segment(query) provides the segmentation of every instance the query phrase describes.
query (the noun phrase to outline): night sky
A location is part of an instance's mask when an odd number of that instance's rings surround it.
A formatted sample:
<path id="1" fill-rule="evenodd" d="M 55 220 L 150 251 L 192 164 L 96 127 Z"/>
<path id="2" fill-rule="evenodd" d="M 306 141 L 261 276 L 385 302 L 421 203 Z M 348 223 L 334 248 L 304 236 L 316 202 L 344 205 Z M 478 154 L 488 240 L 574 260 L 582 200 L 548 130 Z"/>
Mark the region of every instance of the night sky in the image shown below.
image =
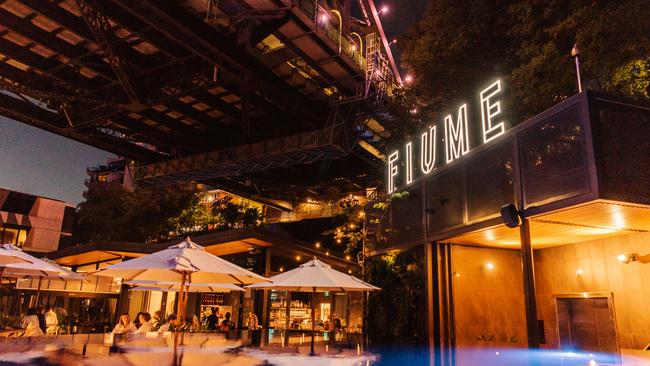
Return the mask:
<path id="1" fill-rule="evenodd" d="M 83 181 L 87 178 L 86 167 L 104 163 L 112 154 L 0 116 L 0 187 L 62 200 L 74 204 L 83 200 L 82 195 L 84 188 Z M 385 3 L 389 8 L 388 14 L 381 14 L 386 35 L 389 40 L 403 32 L 409 25 L 419 20 L 424 11 L 426 0 L 389 0 L 381 1 L 375 0 L 378 9 Z"/>

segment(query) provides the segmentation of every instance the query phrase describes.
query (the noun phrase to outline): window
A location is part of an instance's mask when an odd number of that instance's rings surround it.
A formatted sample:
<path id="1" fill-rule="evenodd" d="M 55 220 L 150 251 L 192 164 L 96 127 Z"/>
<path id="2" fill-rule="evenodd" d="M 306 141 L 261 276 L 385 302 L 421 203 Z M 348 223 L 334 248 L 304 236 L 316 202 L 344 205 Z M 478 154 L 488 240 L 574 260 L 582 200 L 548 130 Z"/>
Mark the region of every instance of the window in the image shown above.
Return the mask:
<path id="1" fill-rule="evenodd" d="M 27 234 L 30 228 L 28 227 L 6 224 L 2 227 L 0 227 L 0 243 L 10 243 L 22 247 L 25 243 L 27 236 Z"/>

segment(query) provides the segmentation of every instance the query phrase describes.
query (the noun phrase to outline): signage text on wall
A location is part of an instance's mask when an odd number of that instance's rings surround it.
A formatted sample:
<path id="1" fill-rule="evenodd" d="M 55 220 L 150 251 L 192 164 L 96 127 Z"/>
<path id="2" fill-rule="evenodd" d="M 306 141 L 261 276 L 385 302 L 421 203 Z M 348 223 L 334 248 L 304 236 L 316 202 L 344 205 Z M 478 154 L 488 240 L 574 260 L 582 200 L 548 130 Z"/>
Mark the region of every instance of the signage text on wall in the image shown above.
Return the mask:
<path id="1" fill-rule="evenodd" d="M 444 117 L 440 132 L 437 131 L 439 126 L 433 125 L 428 127 L 420 136 L 419 149 L 414 148 L 414 143 L 410 141 L 405 143 L 403 151 L 397 150 L 390 153 L 387 160 L 388 176 L 387 188 L 388 193 L 392 193 L 397 189 L 396 178 L 400 176 L 400 166 L 403 166 L 403 182 L 407 185 L 413 182 L 417 170 L 422 175 L 426 175 L 435 170 L 438 157 L 436 153 L 438 140 L 442 139 L 444 146 L 444 163 L 449 163 L 461 157 L 470 151 L 470 132 L 468 124 L 468 118 L 467 103 L 459 107 L 455 118 L 450 114 Z M 501 81 L 497 80 L 479 93 L 481 120 L 481 140 L 479 144 L 485 144 L 505 133 L 507 124 L 498 116 L 502 113 L 501 104 L 498 98 L 502 90 Z M 420 163 L 414 165 L 414 151 Z M 404 159 L 402 165 L 399 159 Z"/>

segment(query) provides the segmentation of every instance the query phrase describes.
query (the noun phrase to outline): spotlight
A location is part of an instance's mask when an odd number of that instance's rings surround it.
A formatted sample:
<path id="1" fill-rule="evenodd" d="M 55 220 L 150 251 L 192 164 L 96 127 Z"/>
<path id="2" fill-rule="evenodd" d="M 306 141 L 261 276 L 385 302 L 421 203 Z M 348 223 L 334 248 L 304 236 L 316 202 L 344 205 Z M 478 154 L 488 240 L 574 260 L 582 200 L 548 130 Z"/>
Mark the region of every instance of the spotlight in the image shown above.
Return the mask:
<path id="1" fill-rule="evenodd" d="M 486 268 L 490 270 L 492 270 L 496 267 L 495 266 L 492 262 L 487 262 L 486 264 Z"/>
<path id="2" fill-rule="evenodd" d="M 516 206 L 513 203 L 502 206 L 500 210 L 501 217 L 505 225 L 510 228 L 517 228 L 520 224 L 520 220 L 518 211 Z"/>
<path id="3" fill-rule="evenodd" d="M 378 16 L 379 15 L 383 13 L 388 13 L 389 9 L 387 5 L 383 5 L 378 12 Z"/>
<path id="4" fill-rule="evenodd" d="M 580 276 L 584 273 L 583 269 L 577 269 L 576 272 L 577 275 Z"/>
<path id="5" fill-rule="evenodd" d="M 638 254 L 634 253 L 630 253 L 626 254 L 621 254 L 617 256 L 617 260 L 623 263 L 627 264 L 634 261 L 638 261 Z"/>

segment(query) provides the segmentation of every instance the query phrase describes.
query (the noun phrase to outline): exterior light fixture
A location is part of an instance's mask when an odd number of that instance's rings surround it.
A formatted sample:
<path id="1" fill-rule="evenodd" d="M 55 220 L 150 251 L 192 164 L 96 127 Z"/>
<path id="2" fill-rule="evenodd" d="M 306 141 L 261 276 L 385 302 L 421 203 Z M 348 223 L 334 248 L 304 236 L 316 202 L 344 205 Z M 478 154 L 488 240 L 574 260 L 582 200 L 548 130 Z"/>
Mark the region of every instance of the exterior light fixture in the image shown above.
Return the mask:
<path id="1" fill-rule="evenodd" d="M 580 276 L 584 273 L 583 269 L 577 269 L 576 271 L 576 275 Z"/>
<path id="2" fill-rule="evenodd" d="M 320 242 L 316 242 L 315 245 L 316 248 L 320 248 Z"/>
<path id="3" fill-rule="evenodd" d="M 352 270 L 348 270 L 348 273 L 351 274 L 352 274 Z"/>
<path id="4" fill-rule="evenodd" d="M 404 81 L 406 84 L 410 84 L 413 80 L 413 76 L 409 74 L 407 74 L 404 79 Z"/>
<path id="5" fill-rule="evenodd" d="M 285 271 L 284 270 L 284 267 L 280 267 L 279 270 L 281 272 Z"/>
<path id="6" fill-rule="evenodd" d="M 328 252 L 327 250 L 325 254 L 327 255 L 325 256 L 327 256 L 331 255 L 330 254 L 329 250 Z"/>
<path id="7" fill-rule="evenodd" d="M 389 9 L 387 5 L 383 5 L 378 12 L 378 16 L 379 15 L 383 13 L 388 13 Z"/>
<path id="8" fill-rule="evenodd" d="M 345 259 L 349 261 L 351 259 L 350 255 L 346 255 L 345 258 Z"/>
<path id="9" fill-rule="evenodd" d="M 299 255 L 297 255 L 296 258 L 297 261 L 300 261 L 301 260 L 301 256 Z"/>
<path id="10" fill-rule="evenodd" d="M 325 23 L 329 21 L 329 15 L 327 13 L 323 12 L 319 17 L 319 20 L 323 23 Z"/>
<path id="11" fill-rule="evenodd" d="M 505 225 L 510 228 L 515 228 L 519 226 L 521 221 L 520 222 L 520 217 L 516 205 L 511 203 L 501 207 L 500 212 L 501 217 Z"/>
<path id="12" fill-rule="evenodd" d="M 487 262 L 486 264 L 486 268 L 490 270 L 492 270 L 496 267 L 495 266 L 492 262 Z"/>
<path id="13" fill-rule="evenodd" d="M 638 261 L 638 254 L 634 253 L 630 253 L 626 254 L 621 254 L 617 256 L 617 260 L 620 262 L 627 264 L 631 262 Z"/>

